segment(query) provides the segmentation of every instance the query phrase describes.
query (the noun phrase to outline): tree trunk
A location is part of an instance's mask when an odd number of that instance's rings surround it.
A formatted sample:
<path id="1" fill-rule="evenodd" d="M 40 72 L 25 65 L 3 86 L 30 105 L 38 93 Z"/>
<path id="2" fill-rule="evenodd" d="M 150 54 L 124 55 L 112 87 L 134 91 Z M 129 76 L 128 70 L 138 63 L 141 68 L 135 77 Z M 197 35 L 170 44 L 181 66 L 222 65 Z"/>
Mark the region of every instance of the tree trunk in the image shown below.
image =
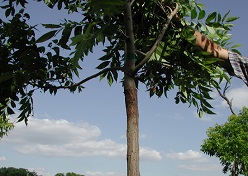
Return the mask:
<path id="1" fill-rule="evenodd" d="M 127 172 L 127 176 L 140 176 L 139 165 L 139 120 L 137 91 L 135 81 L 135 76 L 130 74 L 135 70 L 135 50 L 133 30 L 133 26 L 131 8 L 130 0 L 126 0 L 125 11 L 125 24 L 126 42 L 125 55 L 126 59 L 125 63 L 124 90 L 126 107 L 127 119 Z"/>
<path id="2" fill-rule="evenodd" d="M 127 176 L 138 176 L 140 175 L 139 170 L 139 121 L 138 106 L 137 91 L 136 87 L 131 86 L 130 87 L 126 87 L 124 88 L 125 98 L 127 117 Z M 135 86 L 133 78 L 127 78 L 126 76 L 125 81 L 130 83 L 131 85 L 134 84 L 134 86 Z"/>

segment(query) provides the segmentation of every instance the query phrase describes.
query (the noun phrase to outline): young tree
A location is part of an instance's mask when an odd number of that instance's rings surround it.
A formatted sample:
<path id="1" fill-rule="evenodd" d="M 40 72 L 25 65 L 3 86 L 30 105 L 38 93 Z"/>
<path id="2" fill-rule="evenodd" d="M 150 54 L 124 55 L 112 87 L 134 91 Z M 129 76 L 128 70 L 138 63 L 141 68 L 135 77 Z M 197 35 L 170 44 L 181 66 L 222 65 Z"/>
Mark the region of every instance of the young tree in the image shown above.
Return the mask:
<path id="1" fill-rule="evenodd" d="M 238 115 L 231 115 L 226 123 L 222 125 L 215 125 L 215 127 L 210 127 L 207 131 L 208 138 L 204 140 L 203 144 L 201 147 L 201 151 L 211 156 L 215 156 L 219 158 L 220 162 L 223 166 L 223 172 L 226 173 L 230 172 L 232 176 L 244 175 L 248 175 L 248 135 L 247 137 L 248 129 L 248 108 L 243 108 Z"/>
<path id="2" fill-rule="evenodd" d="M 139 0 L 132 1 L 128 0 L 107 0 L 103 1 L 95 0 L 82 1 L 74 0 L 70 1 L 64 0 L 44 0 L 48 7 L 68 10 L 68 13 L 82 13 L 82 21 L 65 20 L 59 24 L 42 24 L 49 31 L 37 39 L 35 35 L 36 26 L 29 26 L 28 21 L 30 15 L 25 12 L 26 0 L 9 0 L 2 6 L 8 21 L 0 20 L 0 36 L 1 40 L 0 57 L 0 88 L 1 118 L 5 120 L 7 116 L 14 113 L 13 108 L 19 107 L 20 113 L 17 120 L 28 122 L 28 117 L 32 112 L 32 93 L 38 89 L 55 95 L 58 89 L 68 89 L 72 92 L 77 91 L 82 91 L 84 83 L 96 77 L 105 78 L 111 86 L 119 77 L 121 71 L 124 75 L 123 82 L 127 116 L 127 176 L 139 176 L 139 120 L 137 90 L 138 84 L 144 84 L 150 92 L 150 96 L 167 96 L 168 91 L 174 89 L 178 91 L 175 98 L 176 103 L 188 103 L 195 106 L 200 117 L 203 112 L 213 114 L 209 100 L 211 100 L 210 92 L 215 88 L 219 89 L 219 83 L 215 79 L 223 80 L 223 78 L 229 80 L 225 72 L 215 64 L 217 60 L 206 53 L 196 48 L 194 44 L 195 40 L 191 27 L 199 30 L 210 38 L 214 40 L 223 47 L 227 47 L 230 36 L 228 32 L 232 26 L 231 22 L 237 18 L 227 17 L 228 13 L 223 16 L 215 11 L 207 16 L 202 4 L 197 3 L 193 0 L 178 0 L 174 1 L 150 0 L 143 1 Z M 103 50 L 105 54 L 98 59 L 101 63 L 96 68 L 100 71 L 76 83 L 74 78 L 80 76 L 83 61 L 85 56 L 92 52 L 94 47 L 103 43 Z M 181 27 L 177 27 L 170 21 L 177 12 L 182 18 Z M 67 57 L 61 54 L 60 49 L 66 49 L 70 53 Z M 19 5 L 20 9 L 14 6 Z"/>

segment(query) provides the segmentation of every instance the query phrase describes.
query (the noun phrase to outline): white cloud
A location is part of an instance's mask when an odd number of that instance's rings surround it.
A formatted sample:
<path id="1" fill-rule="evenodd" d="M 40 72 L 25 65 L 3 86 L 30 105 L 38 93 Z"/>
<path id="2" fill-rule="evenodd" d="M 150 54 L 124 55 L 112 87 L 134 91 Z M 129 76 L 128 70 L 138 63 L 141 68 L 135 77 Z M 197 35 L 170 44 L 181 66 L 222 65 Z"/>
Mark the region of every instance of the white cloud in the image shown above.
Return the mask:
<path id="1" fill-rule="evenodd" d="M 21 153 L 28 154 L 32 154 L 53 157 L 61 157 L 66 156 L 73 157 L 96 156 L 116 157 L 120 157 L 125 158 L 126 154 L 126 144 L 121 144 L 117 143 L 110 139 L 98 140 L 98 138 L 101 134 L 100 129 L 96 126 L 81 122 L 82 123 L 75 123 L 69 122 L 65 120 L 56 120 L 42 119 L 30 118 L 28 126 L 23 123 L 17 123 L 14 130 L 12 130 L 8 137 L 3 138 L 1 142 L 11 145 L 13 144 L 15 150 Z M 147 160 L 159 160 L 162 158 L 159 152 L 150 148 L 146 148 L 140 147 L 140 158 Z"/>
<path id="2" fill-rule="evenodd" d="M 189 150 L 183 153 L 184 152 L 177 152 L 179 153 L 173 152 L 171 152 L 167 154 L 167 157 L 172 159 L 179 160 L 195 160 L 203 162 L 207 161 L 207 159 L 199 152 L 191 150 Z"/>
<path id="3" fill-rule="evenodd" d="M 107 172 L 105 173 L 97 171 L 95 172 L 87 171 L 85 175 L 88 176 L 123 176 L 126 174 L 121 174 L 113 172 Z"/>
<path id="4" fill-rule="evenodd" d="M 203 154 L 197 151 L 189 150 L 185 152 L 181 152 L 175 153 L 177 152 L 171 152 L 167 154 L 167 157 L 172 159 L 179 160 L 180 160 L 186 163 L 187 164 L 179 164 L 178 167 L 183 169 L 195 171 L 210 171 L 221 170 L 222 168 L 220 164 L 216 163 L 216 161 L 207 159 Z"/>
<path id="5" fill-rule="evenodd" d="M 29 171 L 37 173 L 38 175 L 45 176 L 53 176 L 56 174 L 49 173 L 43 168 L 28 168 Z"/>
<path id="6" fill-rule="evenodd" d="M 241 87 L 232 89 L 226 93 L 226 96 L 230 99 L 228 100 L 232 100 L 232 104 L 233 108 L 237 108 L 237 109 L 241 110 L 241 108 L 245 106 L 248 107 L 248 90 L 247 86 L 243 86 Z M 224 106 L 227 106 L 226 101 L 223 100 L 221 104 Z"/>
<path id="7" fill-rule="evenodd" d="M 146 160 L 161 160 L 162 158 L 161 154 L 157 151 L 153 149 L 145 147 L 146 148 L 142 147 L 140 149 L 140 155 L 141 159 Z"/>
<path id="8" fill-rule="evenodd" d="M 65 120 L 55 120 L 43 119 L 29 118 L 28 127 L 22 122 L 15 124 L 15 129 L 10 132 L 9 136 L 3 139 L 3 143 L 5 141 L 17 143 L 22 143 L 25 141 L 26 144 L 43 144 L 56 145 L 73 142 L 81 142 L 86 141 L 97 138 L 101 133 L 100 129 L 96 126 L 90 125 L 87 123 L 75 123 L 69 122 Z"/>
<path id="9" fill-rule="evenodd" d="M 193 112 L 194 117 L 195 117 L 199 120 L 207 122 L 212 122 L 214 117 L 215 118 L 217 117 L 215 116 L 204 113 L 202 117 L 199 117 L 199 114 L 197 112 Z"/>
<path id="10" fill-rule="evenodd" d="M 223 168 L 218 164 L 206 164 L 202 165 L 196 164 L 188 164 L 186 165 L 180 165 L 179 168 L 188 169 L 186 170 L 201 171 L 209 171 L 220 170 Z"/>
<path id="11" fill-rule="evenodd" d="M 74 157 L 95 156 L 101 156 L 116 157 L 120 157 L 125 156 L 125 145 L 121 144 L 118 144 L 113 141 L 109 139 L 105 139 L 107 140 L 98 141 L 94 140 L 81 142 L 75 142 L 67 143 L 60 145 L 39 144 L 29 145 L 24 145 L 20 148 L 19 146 L 16 150 L 22 153 L 31 154 L 39 154 L 47 156 L 70 156 Z"/>
<path id="12" fill-rule="evenodd" d="M 2 156 L 0 156 L 0 163 L 2 161 L 6 161 L 6 157 Z"/>

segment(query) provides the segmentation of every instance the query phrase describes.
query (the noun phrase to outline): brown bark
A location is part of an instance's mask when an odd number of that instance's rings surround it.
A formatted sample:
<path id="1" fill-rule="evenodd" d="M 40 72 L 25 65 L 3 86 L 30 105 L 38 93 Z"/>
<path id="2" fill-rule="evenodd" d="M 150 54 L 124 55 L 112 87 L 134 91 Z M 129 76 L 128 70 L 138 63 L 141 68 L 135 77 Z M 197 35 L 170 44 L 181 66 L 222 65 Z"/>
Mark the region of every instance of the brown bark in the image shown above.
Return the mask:
<path id="1" fill-rule="evenodd" d="M 126 105 L 127 121 L 127 176 L 138 176 L 140 175 L 139 170 L 139 119 L 138 108 L 137 89 L 135 88 L 130 88 L 125 90 L 125 101 Z"/>

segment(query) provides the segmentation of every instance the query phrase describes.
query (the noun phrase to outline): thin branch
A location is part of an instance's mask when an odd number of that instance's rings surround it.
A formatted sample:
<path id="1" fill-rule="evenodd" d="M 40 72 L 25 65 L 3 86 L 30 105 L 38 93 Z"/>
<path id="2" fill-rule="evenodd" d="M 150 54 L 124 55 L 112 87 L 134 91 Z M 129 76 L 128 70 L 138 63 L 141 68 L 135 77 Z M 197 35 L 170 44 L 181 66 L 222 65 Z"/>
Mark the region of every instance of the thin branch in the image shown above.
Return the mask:
<path id="1" fill-rule="evenodd" d="M 167 67 L 171 67 L 173 66 L 169 64 L 164 62 L 158 61 L 156 62 L 158 62 L 162 65 Z M 141 51 L 137 50 L 136 49 L 136 53 L 138 53 L 143 56 L 145 57 L 147 55 Z"/>
<path id="2" fill-rule="evenodd" d="M 108 68 L 104 69 L 97 73 L 88 77 L 81 81 L 68 87 L 69 89 L 69 87 L 73 87 L 78 86 L 90 80 L 99 76 L 104 73 L 111 71 L 118 70 L 122 70 L 123 72 L 123 68 L 121 67 L 117 67 L 113 68 Z"/>
<path id="3" fill-rule="evenodd" d="M 176 14 L 178 10 L 178 5 L 176 2 L 176 6 L 175 8 L 167 18 L 166 23 L 164 24 L 162 29 L 157 39 L 150 50 L 146 55 L 142 61 L 135 67 L 134 72 L 135 73 L 137 73 L 139 69 L 141 69 L 150 58 L 157 48 L 163 37 L 172 19 Z"/>
<path id="4" fill-rule="evenodd" d="M 146 55 L 147 54 L 139 50 L 136 50 L 135 52 L 140 54 L 144 56 L 145 58 Z"/>
<path id="5" fill-rule="evenodd" d="M 130 4 L 132 6 L 135 1 L 136 0 L 132 0 Z"/>
<path id="6" fill-rule="evenodd" d="M 161 2 L 159 1 L 157 2 L 162 10 L 166 13 L 166 11 L 163 5 L 163 3 L 166 3 L 163 1 Z M 170 11 L 171 14 L 173 11 L 171 8 L 171 7 L 166 5 L 166 6 Z"/>
<path id="7" fill-rule="evenodd" d="M 40 86 L 36 84 L 32 83 L 29 83 L 33 86 L 39 87 L 42 88 L 46 88 L 50 89 L 48 88 L 59 89 L 68 89 L 79 86 L 84 83 L 88 81 L 101 75 L 102 74 L 107 73 L 105 72 L 113 71 L 117 70 L 124 71 L 123 67 L 117 67 L 113 68 L 106 68 L 102 70 L 97 73 L 90 76 L 84 79 L 77 83 L 75 83 L 69 86 Z"/>
<path id="8" fill-rule="evenodd" d="M 228 84 L 228 82 L 226 82 L 223 92 L 223 94 L 217 87 L 216 89 L 221 97 L 225 100 L 228 105 L 231 112 L 231 113 L 235 115 L 235 113 L 232 107 L 232 100 L 229 100 L 226 96 L 226 92 L 229 87 Z"/>

